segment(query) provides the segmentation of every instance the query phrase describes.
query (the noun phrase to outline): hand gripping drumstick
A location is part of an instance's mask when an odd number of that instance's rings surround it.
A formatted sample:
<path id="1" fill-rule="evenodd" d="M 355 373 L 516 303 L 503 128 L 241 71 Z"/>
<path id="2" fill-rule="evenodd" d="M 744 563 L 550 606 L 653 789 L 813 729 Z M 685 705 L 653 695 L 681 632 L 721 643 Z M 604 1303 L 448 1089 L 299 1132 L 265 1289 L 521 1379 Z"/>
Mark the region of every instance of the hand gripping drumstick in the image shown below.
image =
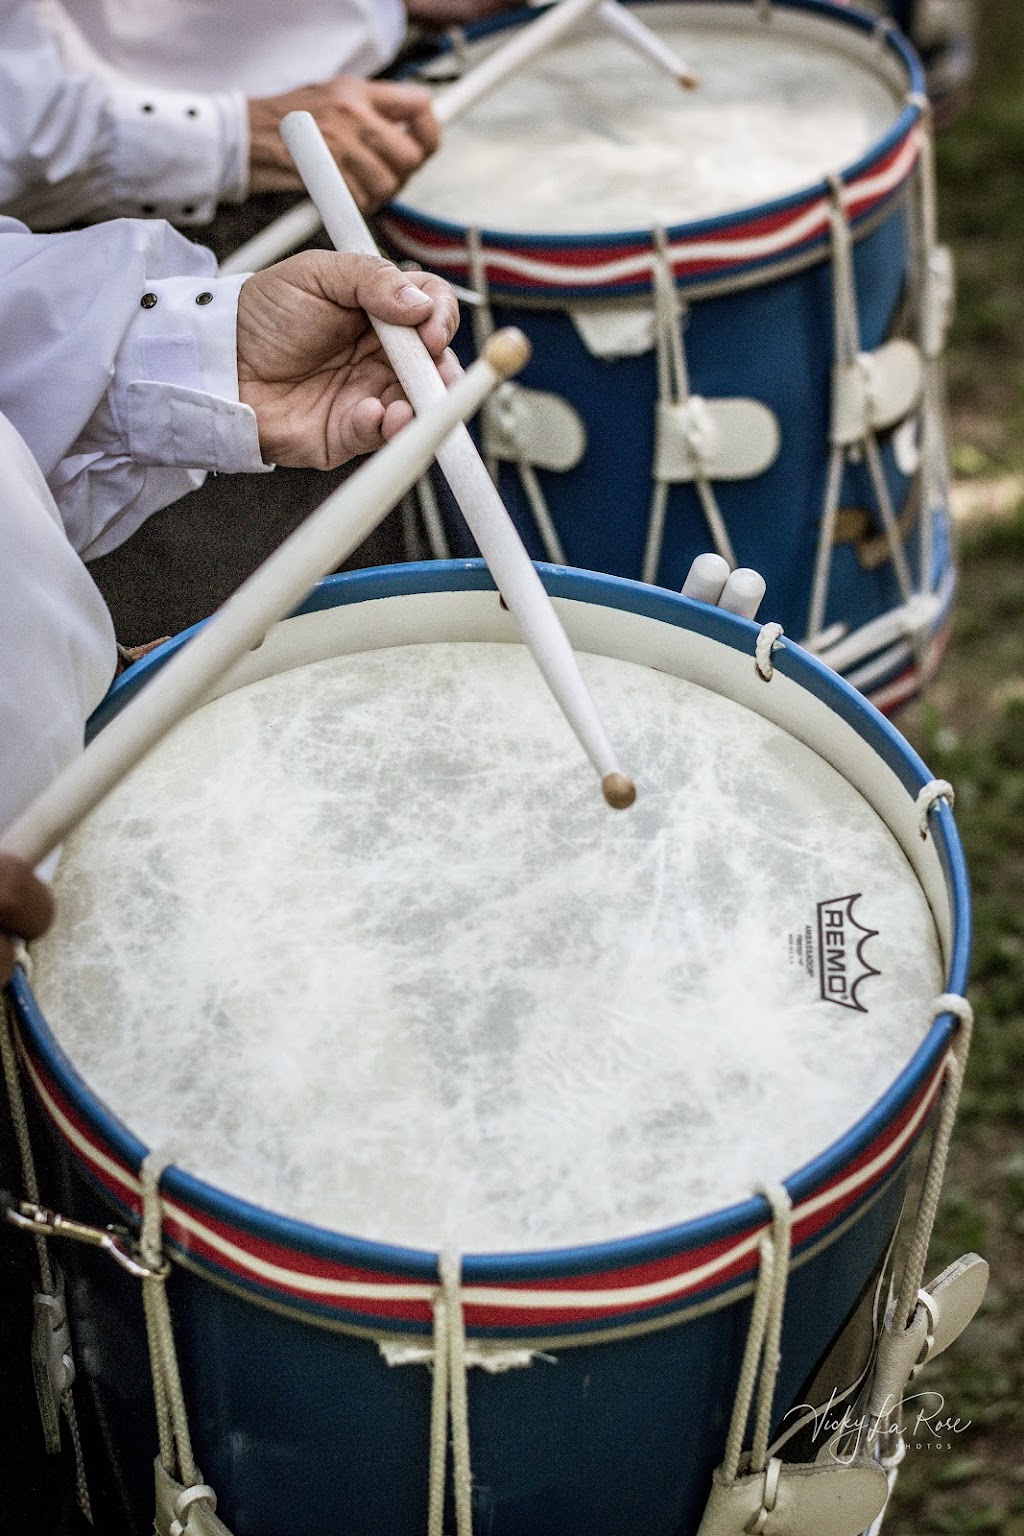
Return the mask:
<path id="1" fill-rule="evenodd" d="M 656 33 L 616 0 L 561 0 L 458 81 L 435 94 L 432 105 L 437 121 L 444 127 L 469 110 L 475 103 L 550 47 L 594 9 L 601 20 L 687 88 L 698 85 L 698 77 Z M 260 270 L 289 254 L 315 235 L 323 225 L 315 203 L 304 199 L 227 257 L 220 265 L 221 276 Z"/>
<path id="2" fill-rule="evenodd" d="M 524 336 L 512 328 L 494 334 L 477 363 L 447 392 L 375 454 L 321 504 L 91 743 L 22 813 L 0 837 L 0 849 L 37 866 L 99 802 L 206 693 L 228 668 L 263 639 L 270 627 L 294 608 L 320 577 L 331 571 L 357 547 L 426 469 L 452 428 L 474 413 L 494 387 L 522 367 L 530 350 Z"/>
<path id="3" fill-rule="evenodd" d="M 560 621 L 464 424 L 439 446 L 437 459 L 497 584 L 542 675 L 600 777 L 605 798 L 614 809 L 626 808 L 635 800 L 635 785 L 621 770 Z M 312 115 L 293 111 L 282 121 L 281 134 L 338 250 L 377 255 L 376 245 Z M 374 320 L 374 328 L 414 410 L 427 411 L 444 393 L 444 384 L 416 331 Z"/>

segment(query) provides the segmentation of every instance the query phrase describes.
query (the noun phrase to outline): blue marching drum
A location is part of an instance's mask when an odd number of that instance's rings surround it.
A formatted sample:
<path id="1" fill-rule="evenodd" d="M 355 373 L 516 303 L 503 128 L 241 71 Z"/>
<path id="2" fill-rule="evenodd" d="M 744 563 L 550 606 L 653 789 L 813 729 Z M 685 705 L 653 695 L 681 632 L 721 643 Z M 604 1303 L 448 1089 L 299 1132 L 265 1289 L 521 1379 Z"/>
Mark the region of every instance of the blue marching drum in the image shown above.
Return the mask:
<path id="1" fill-rule="evenodd" d="M 476 291 L 464 352 L 497 324 L 516 323 L 531 336 L 534 357 L 519 382 L 508 384 L 487 410 L 482 443 L 534 557 L 680 588 L 692 557 L 709 547 L 767 577 L 769 611 L 797 638 L 887 710 L 906 700 L 932 672 L 947 637 L 953 582 L 940 361 L 953 288 L 948 254 L 936 244 L 932 152 L 922 70 L 911 48 L 889 23 L 825 0 L 649 0 L 635 11 L 698 72 L 700 88 L 689 92 L 593 20 L 446 130 L 445 143 L 382 220 L 390 248 Z M 443 80 L 501 44 L 529 11 L 471 29 L 465 45 L 429 61 L 420 74 Z M 451 536 L 457 550 L 469 549 L 459 528 Z"/>
<path id="2" fill-rule="evenodd" d="M 131 1275 L 97 1247 L 56 1243 L 72 1325 L 80 1412 L 104 1444 L 111 1478 L 134 1531 L 151 1530 L 156 1472 L 160 1528 L 251 1536 L 553 1536 L 692 1536 L 713 1501 L 754 1499 L 742 1522 L 815 1491 L 819 1530 L 859 1532 L 881 1508 L 887 1479 L 875 1463 L 821 1466 L 829 1402 L 860 1402 L 912 1154 L 942 1105 L 939 1140 L 948 1135 L 967 1032 L 968 886 L 947 793 L 878 712 L 841 679 L 778 632 L 649 585 L 561 568 L 542 573 L 639 794 L 629 813 L 610 813 L 479 562 L 435 562 L 331 578 L 268 636 L 69 839 L 56 880 L 59 920 L 14 984 L 17 1035 L 46 1203 L 82 1221 L 144 1230 Z M 93 722 L 99 730 L 182 643 L 177 640 L 127 672 Z M 916 1306 L 920 1275 L 899 1281 Z"/>

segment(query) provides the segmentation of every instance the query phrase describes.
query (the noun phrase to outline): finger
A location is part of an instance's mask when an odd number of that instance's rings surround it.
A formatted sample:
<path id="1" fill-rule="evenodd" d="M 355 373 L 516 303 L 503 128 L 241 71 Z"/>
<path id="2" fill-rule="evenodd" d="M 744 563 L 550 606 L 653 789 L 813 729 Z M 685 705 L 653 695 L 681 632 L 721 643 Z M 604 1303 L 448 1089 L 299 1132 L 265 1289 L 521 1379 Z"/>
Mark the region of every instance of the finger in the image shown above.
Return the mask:
<path id="1" fill-rule="evenodd" d="M 450 388 L 462 376 L 464 371 L 461 364 L 456 356 L 450 349 L 446 349 L 437 362 L 438 371 L 445 385 Z"/>
<path id="2" fill-rule="evenodd" d="M 425 160 L 425 152 L 418 140 L 400 124 L 390 121 L 384 114 L 374 113 L 367 118 L 360 131 L 361 142 L 376 154 L 389 168 L 402 184 Z"/>
<path id="3" fill-rule="evenodd" d="M 370 82 L 370 99 L 377 112 L 394 121 L 404 122 L 426 155 L 434 153 L 441 143 L 441 128 L 434 114 L 431 93 L 423 86 L 398 82 Z"/>
<path id="4" fill-rule="evenodd" d="M 389 164 L 363 138 L 347 141 L 340 155 L 339 165 L 363 213 L 373 213 L 392 199 L 399 187 L 400 178 Z"/>
<path id="5" fill-rule="evenodd" d="M 438 359 L 453 340 L 460 324 L 460 313 L 458 301 L 450 286 L 442 279 L 431 274 L 409 273 L 407 278 L 431 297 L 434 306 L 429 318 L 419 325 L 420 335 L 432 356 Z"/>
<path id="6" fill-rule="evenodd" d="M 355 297 L 357 304 L 373 318 L 399 324 L 422 326 L 431 318 L 436 300 L 426 289 L 430 280 L 419 275 L 404 273 L 384 258 L 362 257 L 362 269 L 356 273 Z"/>
<path id="7" fill-rule="evenodd" d="M 370 395 L 358 401 L 341 420 L 336 440 L 327 445 L 332 468 L 355 456 L 373 452 L 383 445 L 384 439 L 381 430 L 385 415 L 385 407 L 378 397 Z"/>
<path id="8" fill-rule="evenodd" d="M 394 401 L 388 405 L 384 413 L 382 428 L 382 434 L 385 441 L 389 441 L 411 422 L 414 414 L 411 406 L 405 398 Z"/>
<path id="9" fill-rule="evenodd" d="M 26 939 L 36 938 L 46 931 L 53 919 L 54 902 L 48 887 L 36 877 L 31 867 L 19 858 L 8 854 L 0 854 L 0 929 Z"/>

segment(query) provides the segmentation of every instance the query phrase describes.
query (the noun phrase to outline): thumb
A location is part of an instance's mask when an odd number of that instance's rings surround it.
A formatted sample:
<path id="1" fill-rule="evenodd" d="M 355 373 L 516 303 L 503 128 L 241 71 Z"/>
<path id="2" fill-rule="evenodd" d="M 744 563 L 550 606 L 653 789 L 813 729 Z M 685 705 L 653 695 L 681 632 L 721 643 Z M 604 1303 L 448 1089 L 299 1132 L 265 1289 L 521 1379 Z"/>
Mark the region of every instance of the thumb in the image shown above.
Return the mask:
<path id="1" fill-rule="evenodd" d="M 345 308 L 357 307 L 373 318 L 396 324 L 418 326 L 428 319 L 433 311 L 434 301 L 418 284 L 423 274 L 407 274 L 383 257 L 324 252 L 322 265 L 317 274 L 324 296 Z"/>

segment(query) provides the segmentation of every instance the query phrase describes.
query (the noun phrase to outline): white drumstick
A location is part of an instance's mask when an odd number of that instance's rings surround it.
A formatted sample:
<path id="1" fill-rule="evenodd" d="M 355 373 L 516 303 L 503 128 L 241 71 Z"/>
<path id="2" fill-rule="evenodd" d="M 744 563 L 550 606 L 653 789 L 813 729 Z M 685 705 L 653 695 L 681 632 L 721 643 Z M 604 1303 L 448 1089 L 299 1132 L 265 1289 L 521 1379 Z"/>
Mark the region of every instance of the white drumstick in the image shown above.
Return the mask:
<path id="1" fill-rule="evenodd" d="M 636 787 L 620 770 L 610 742 L 560 622 L 467 430 L 462 426 L 439 448 L 437 459 L 526 644 L 559 705 L 599 775 L 606 800 L 617 810 L 633 803 Z M 377 254 L 375 243 L 313 117 L 307 112 L 293 112 L 282 121 L 282 136 L 338 250 Z M 374 326 L 406 394 L 417 411 L 427 409 L 445 390 L 435 365 L 415 330 L 374 321 Z"/>
<path id="2" fill-rule="evenodd" d="M 749 568 L 738 568 L 730 573 L 718 602 L 718 608 L 748 619 L 755 618 L 766 591 L 766 582 L 758 572 Z"/>
<path id="3" fill-rule="evenodd" d="M 220 275 L 231 275 L 255 272 L 271 265 L 296 251 L 321 230 L 322 224 L 318 211 L 312 201 L 304 200 L 295 205 L 222 261 L 219 268 Z"/>
<path id="4" fill-rule="evenodd" d="M 433 98 L 433 109 L 439 123 L 446 125 L 466 112 L 483 97 L 545 52 L 600 4 L 602 0 L 558 0 L 557 4 L 544 11 L 537 20 L 519 29 L 509 42 L 485 57 L 482 62 Z"/>
<path id="5" fill-rule="evenodd" d="M 730 574 L 729 564 L 720 554 L 709 552 L 698 556 L 693 561 L 681 591 L 684 597 L 714 606 L 718 604 Z"/>
<path id="6" fill-rule="evenodd" d="M 694 90 L 700 83 L 699 77 L 659 35 L 643 22 L 626 6 L 615 0 L 603 0 L 597 11 L 600 20 L 666 72 L 683 87 Z"/>
<path id="7" fill-rule="evenodd" d="M 507 330 L 494 334 L 477 363 L 419 417 L 368 460 L 312 514 L 238 590 L 217 613 L 14 822 L 0 838 L 0 848 L 36 866 L 204 695 L 228 668 L 263 639 L 270 627 L 297 605 L 319 578 L 331 571 L 347 557 L 426 470 L 445 436 L 478 408 L 494 387 L 524 365 L 530 347 L 520 332 Z"/>

